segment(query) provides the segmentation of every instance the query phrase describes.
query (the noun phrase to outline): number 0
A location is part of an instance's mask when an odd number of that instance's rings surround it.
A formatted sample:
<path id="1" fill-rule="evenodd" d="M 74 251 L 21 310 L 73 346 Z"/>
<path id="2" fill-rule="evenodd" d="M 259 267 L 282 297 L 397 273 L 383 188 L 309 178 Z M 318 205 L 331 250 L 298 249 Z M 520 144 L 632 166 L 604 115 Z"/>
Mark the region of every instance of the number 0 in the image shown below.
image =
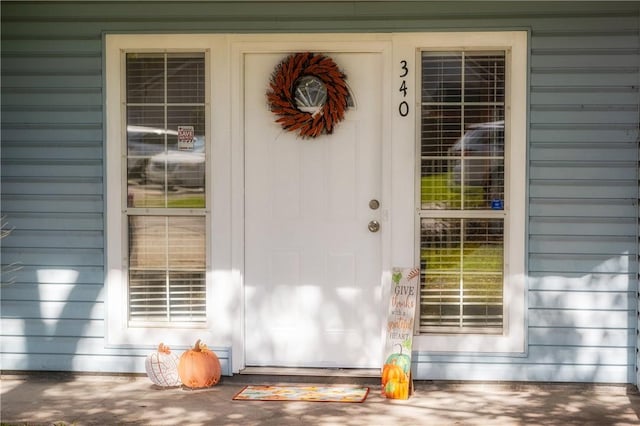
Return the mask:
<path id="1" fill-rule="evenodd" d="M 406 101 L 402 101 L 399 105 L 398 109 L 399 111 L 400 116 L 405 117 L 408 115 L 409 111 L 409 106 L 407 102 Z"/>

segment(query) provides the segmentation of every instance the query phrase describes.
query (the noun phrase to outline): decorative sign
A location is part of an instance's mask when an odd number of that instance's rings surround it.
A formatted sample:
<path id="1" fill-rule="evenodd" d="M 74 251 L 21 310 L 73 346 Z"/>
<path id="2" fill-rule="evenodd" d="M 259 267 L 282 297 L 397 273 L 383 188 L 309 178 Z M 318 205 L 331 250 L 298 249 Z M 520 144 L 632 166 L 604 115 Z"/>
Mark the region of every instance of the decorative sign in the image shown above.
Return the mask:
<path id="1" fill-rule="evenodd" d="M 324 55 L 307 52 L 293 54 L 287 57 L 276 66 L 270 82 L 270 89 L 267 93 L 267 98 L 271 112 L 278 116 L 276 120 L 285 130 L 298 133 L 302 138 L 314 138 L 322 134 L 331 134 L 336 124 L 343 120 L 348 104 L 349 91 L 345 80 L 345 76 L 332 59 Z"/>
<path id="2" fill-rule="evenodd" d="M 391 399 L 408 399 L 412 389 L 411 368 L 411 355 L 415 316 L 419 285 L 420 268 L 394 268 L 392 272 L 392 286 L 386 330 L 386 338 L 384 355 L 385 363 L 382 370 L 382 395 Z"/>
<path id="3" fill-rule="evenodd" d="M 194 126 L 178 126 L 178 150 L 183 151 L 193 151 L 195 137 Z"/>

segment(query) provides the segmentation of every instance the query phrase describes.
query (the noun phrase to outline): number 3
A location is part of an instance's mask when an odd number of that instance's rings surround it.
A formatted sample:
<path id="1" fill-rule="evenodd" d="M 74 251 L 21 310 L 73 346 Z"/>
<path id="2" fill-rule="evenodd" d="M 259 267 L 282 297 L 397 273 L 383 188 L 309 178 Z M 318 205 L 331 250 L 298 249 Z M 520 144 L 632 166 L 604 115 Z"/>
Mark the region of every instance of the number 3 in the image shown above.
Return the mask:
<path id="1" fill-rule="evenodd" d="M 403 72 L 400 76 L 402 78 L 407 76 L 409 71 L 407 65 L 407 61 L 405 60 L 401 60 L 401 68 Z"/>

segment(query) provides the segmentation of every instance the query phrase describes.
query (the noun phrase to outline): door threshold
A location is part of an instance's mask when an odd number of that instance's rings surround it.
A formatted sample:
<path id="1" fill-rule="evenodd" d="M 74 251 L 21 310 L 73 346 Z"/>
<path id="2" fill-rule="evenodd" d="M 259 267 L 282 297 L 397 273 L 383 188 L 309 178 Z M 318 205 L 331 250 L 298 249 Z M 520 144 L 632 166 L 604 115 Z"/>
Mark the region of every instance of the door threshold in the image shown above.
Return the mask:
<path id="1" fill-rule="evenodd" d="M 363 378 L 380 378 L 381 374 L 381 369 L 339 368 L 317 368 L 295 367 L 271 367 L 251 366 L 239 371 L 240 375 L 248 375 L 287 376 L 327 377 Z"/>

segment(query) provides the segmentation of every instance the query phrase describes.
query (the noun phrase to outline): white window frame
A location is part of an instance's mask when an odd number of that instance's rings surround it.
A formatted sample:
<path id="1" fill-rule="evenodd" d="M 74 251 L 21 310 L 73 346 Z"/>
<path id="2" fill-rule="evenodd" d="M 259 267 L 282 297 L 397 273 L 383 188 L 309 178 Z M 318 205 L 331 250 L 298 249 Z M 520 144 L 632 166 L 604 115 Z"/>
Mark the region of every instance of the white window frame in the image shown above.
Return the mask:
<path id="1" fill-rule="evenodd" d="M 225 38 L 199 35 L 127 35 L 109 34 L 104 36 L 105 56 L 106 115 L 106 149 L 106 200 L 105 204 L 106 220 L 106 296 L 105 303 L 106 341 L 108 346 L 121 347 L 155 347 L 160 342 L 177 347 L 189 347 L 199 338 L 211 345 L 229 345 L 223 338 L 229 336 L 230 318 L 221 318 L 220 311 L 226 311 L 227 297 L 223 294 L 214 295 L 214 281 L 217 275 L 216 287 L 223 286 L 229 278 L 216 272 L 216 264 L 221 261 L 211 258 L 214 250 L 223 252 L 223 248 L 215 247 L 211 237 L 214 232 L 225 227 L 212 219 L 212 208 L 216 202 L 212 196 L 224 197 L 228 196 L 223 189 L 220 194 L 213 187 L 216 180 L 212 173 L 223 159 L 217 160 L 211 153 L 217 148 L 212 140 L 219 139 L 227 132 L 229 119 L 224 107 L 209 105 L 216 94 L 219 99 L 229 99 L 223 86 L 228 78 L 227 68 L 217 66 L 216 62 L 226 64 Z M 208 92 L 205 96 L 208 108 L 206 150 L 207 165 L 206 176 L 206 295 L 206 321 L 201 322 L 146 326 L 129 326 L 127 289 L 128 285 L 127 233 L 126 198 L 123 194 L 123 170 L 126 159 L 124 108 L 125 101 L 123 56 L 127 52 L 168 52 L 183 51 L 205 52 L 208 84 Z M 215 84 L 210 77 L 214 74 L 218 76 Z M 228 241 L 223 232 L 219 241 Z M 225 211 L 220 213 L 224 221 Z"/>
<path id="2" fill-rule="evenodd" d="M 414 158 L 418 159 L 420 139 L 421 83 L 420 79 L 421 55 L 422 51 L 457 51 L 502 50 L 506 52 L 505 125 L 505 180 L 504 277 L 505 283 L 503 300 L 505 307 L 503 333 L 498 335 L 486 334 L 418 334 L 414 336 L 413 350 L 423 353 L 524 354 L 526 350 L 526 287 L 525 283 L 526 181 L 528 51 L 528 31 L 505 31 L 501 32 L 485 32 L 398 34 L 394 36 L 394 62 L 397 67 L 404 60 L 409 66 L 412 87 L 407 97 L 413 100 L 413 107 L 405 118 L 395 114 L 394 121 L 394 133 L 402 143 L 406 154 L 410 142 Z M 420 201 L 418 190 L 411 193 L 411 205 L 415 206 L 410 223 L 413 247 L 411 263 L 419 264 L 419 223 Z M 406 171 L 394 176 L 397 182 L 407 182 L 411 174 L 411 189 L 416 188 L 417 177 L 421 174 L 415 160 L 416 168 L 410 172 Z M 393 184 L 396 202 L 408 201 L 409 195 L 397 184 Z M 396 228 L 399 233 L 393 238 L 407 241 L 409 225 Z M 402 249 L 393 258 L 407 259 L 408 250 Z M 403 100 L 400 93 L 394 93 L 396 106 Z"/>

